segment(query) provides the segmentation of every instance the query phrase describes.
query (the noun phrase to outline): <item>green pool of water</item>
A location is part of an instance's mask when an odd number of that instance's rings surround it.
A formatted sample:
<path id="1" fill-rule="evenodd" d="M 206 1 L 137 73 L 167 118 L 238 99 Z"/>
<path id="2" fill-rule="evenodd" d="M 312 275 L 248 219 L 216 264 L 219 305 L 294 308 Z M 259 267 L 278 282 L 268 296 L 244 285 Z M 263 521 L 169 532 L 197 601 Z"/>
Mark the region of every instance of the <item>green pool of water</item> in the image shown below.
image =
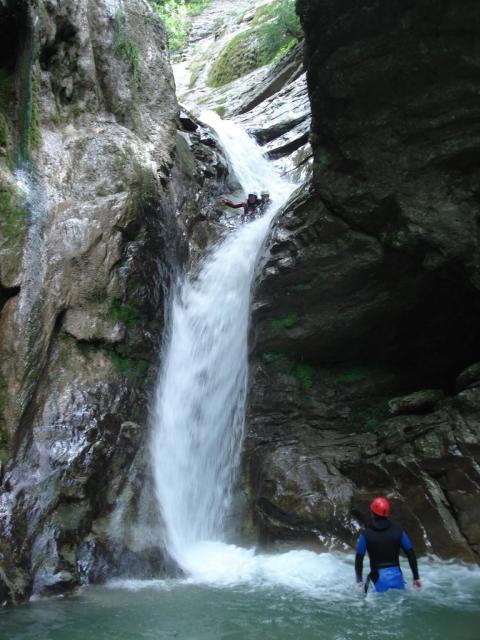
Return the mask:
<path id="1" fill-rule="evenodd" d="M 425 586 L 419 593 L 409 588 L 403 593 L 395 592 L 379 595 L 370 592 L 366 598 L 354 585 L 350 573 L 352 568 L 350 560 L 323 561 L 324 581 L 320 572 L 316 583 L 312 578 L 312 564 L 298 564 L 296 574 L 287 568 L 288 563 L 270 563 L 269 568 L 250 575 L 239 584 L 197 584 L 194 579 L 162 581 L 117 581 L 103 587 L 89 587 L 70 597 L 36 601 L 24 606 L 0 612 L 0 639 L 7 640 L 167 640 L 175 638 L 183 640 L 318 640 L 391 640 L 480 640 L 480 571 L 458 566 L 430 563 L 423 568 Z"/>

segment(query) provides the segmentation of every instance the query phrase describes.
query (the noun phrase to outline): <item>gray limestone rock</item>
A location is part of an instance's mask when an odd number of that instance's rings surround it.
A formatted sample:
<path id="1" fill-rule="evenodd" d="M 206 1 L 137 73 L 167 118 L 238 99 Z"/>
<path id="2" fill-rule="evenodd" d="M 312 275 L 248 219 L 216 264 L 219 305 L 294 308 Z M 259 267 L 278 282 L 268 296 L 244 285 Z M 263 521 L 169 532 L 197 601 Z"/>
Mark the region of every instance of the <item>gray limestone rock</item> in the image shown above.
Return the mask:
<path id="1" fill-rule="evenodd" d="M 13 174 L 5 156 L 0 157 L 0 193 L 21 186 L 25 191 L 25 226 L 17 234 L 10 215 L 7 235 L 0 219 L 0 458 L 2 465 L 0 492 L 0 599 L 18 603 L 31 595 L 65 592 L 84 582 L 124 574 L 151 576 L 174 570 L 174 564 L 160 543 L 162 532 L 153 495 L 147 450 L 149 401 L 159 365 L 158 357 L 173 274 L 186 267 L 218 234 L 215 202 L 228 180 L 228 166 L 209 130 L 180 118 L 163 26 L 146 2 L 137 0 L 88 2 L 44 0 L 18 3 L 8 19 L 13 33 L 30 21 L 37 45 L 33 52 L 30 76 L 35 130 L 29 136 L 30 169 Z M 15 78 L 24 55 L 25 39 L 15 36 L 8 63 Z M 183 147 L 179 146 L 178 129 L 189 138 Z M 13 131 L 17 125 L 13 115 L 9 124 Z"/>

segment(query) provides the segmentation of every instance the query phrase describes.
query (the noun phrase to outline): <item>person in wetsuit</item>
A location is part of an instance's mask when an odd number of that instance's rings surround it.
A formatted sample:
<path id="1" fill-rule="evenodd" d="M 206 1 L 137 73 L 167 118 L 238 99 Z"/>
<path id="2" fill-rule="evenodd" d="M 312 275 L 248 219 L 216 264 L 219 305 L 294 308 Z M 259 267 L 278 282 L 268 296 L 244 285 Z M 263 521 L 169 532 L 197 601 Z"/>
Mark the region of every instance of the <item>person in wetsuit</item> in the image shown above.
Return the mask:
<path id="1" fill-rule="evenodd" d="M 224 198 L 220 201 L 225 205 L 231 208 L 243 208 L 243 213 L 241 217 L 241 222 L 243 223 L 248 222 L 254 220 L 257 214 L 261 211 L 261 207 L 262 201 L 258 198 L 256 193 L 249 193 L 247 199 L 248 200 L 238 203 L 234 203 Z"/>
<path id="2" fill-rule="evenodd" d="M 363 562 L 366 551 L 368 552 L 370 563 L 370 571 L 365 584 L 365 592 L 367 592 L 369 583 L 372 582 L 377 592 L 384 592 L 390 589 L 404 589 L 404 581 L 402 572 L 399 565 L 399 555 L 401 549 L 405 552 L 413 575 L 413 583 L 416 588 L 421 587 L 416 556 L 408 536 L 399 526 L 389 520 L 390 508 L 388 500 L 383 497 L 377 497 L 371 502 L 372 522 L 361 533 L 357 544 L 355 562 L 356 581 L 359 585 L 363 585 Z"/>
<path id="3" fill-rule="evenodd" d="M 270 195 L 268 191 L 262 191 L 261 194 L 261 198 L 260 202 L 259 207 L 261 213 L 264 214 L 265 212 L 271 204 L 272 202 L 270 198 Z"/>

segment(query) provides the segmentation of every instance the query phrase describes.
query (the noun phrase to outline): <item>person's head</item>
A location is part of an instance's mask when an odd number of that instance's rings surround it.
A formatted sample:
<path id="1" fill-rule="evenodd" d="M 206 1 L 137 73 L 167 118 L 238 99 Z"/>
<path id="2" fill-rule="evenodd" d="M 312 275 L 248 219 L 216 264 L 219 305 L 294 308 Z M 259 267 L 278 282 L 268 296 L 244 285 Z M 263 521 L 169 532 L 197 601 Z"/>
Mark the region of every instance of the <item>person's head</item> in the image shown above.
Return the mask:
<path id="1" fill-rule="evenodd" d="M 268 191 L 262 191 L 261 196 L 262 201 L 268 201 L 270 199 L 270 195 Z"/>
<path id="2" fill-rule="evenodd" d="M 248 202 L 253 204 L 254 203 L 256 202 L 257 198 L 257 194 L 255 193 L 249 193 L 248 196 Z"/>
<path id="3" fill-rule="evenodd" d="M 374 516 L 383 518 L 387 518 L 390 513 L 390 505 L 388 500 L 384 497 L 378 496 L 371 502 L 370 506 L 370 510 Z"/>

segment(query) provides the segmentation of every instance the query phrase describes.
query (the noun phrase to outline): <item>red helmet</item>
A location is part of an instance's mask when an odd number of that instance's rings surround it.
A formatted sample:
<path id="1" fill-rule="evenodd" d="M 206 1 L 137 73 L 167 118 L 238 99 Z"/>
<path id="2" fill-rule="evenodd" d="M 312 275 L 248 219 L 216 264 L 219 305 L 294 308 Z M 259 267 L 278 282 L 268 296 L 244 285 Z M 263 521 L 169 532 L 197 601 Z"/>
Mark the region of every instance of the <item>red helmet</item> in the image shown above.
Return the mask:
<path id="1" fill-rule="evenodd" d="M 378 516 L 383 517 L 388 517 L 390 513 L 390 505 L 387 499 L 383 497 L 375 497 L 370 506 L 370 510 Z"/>

